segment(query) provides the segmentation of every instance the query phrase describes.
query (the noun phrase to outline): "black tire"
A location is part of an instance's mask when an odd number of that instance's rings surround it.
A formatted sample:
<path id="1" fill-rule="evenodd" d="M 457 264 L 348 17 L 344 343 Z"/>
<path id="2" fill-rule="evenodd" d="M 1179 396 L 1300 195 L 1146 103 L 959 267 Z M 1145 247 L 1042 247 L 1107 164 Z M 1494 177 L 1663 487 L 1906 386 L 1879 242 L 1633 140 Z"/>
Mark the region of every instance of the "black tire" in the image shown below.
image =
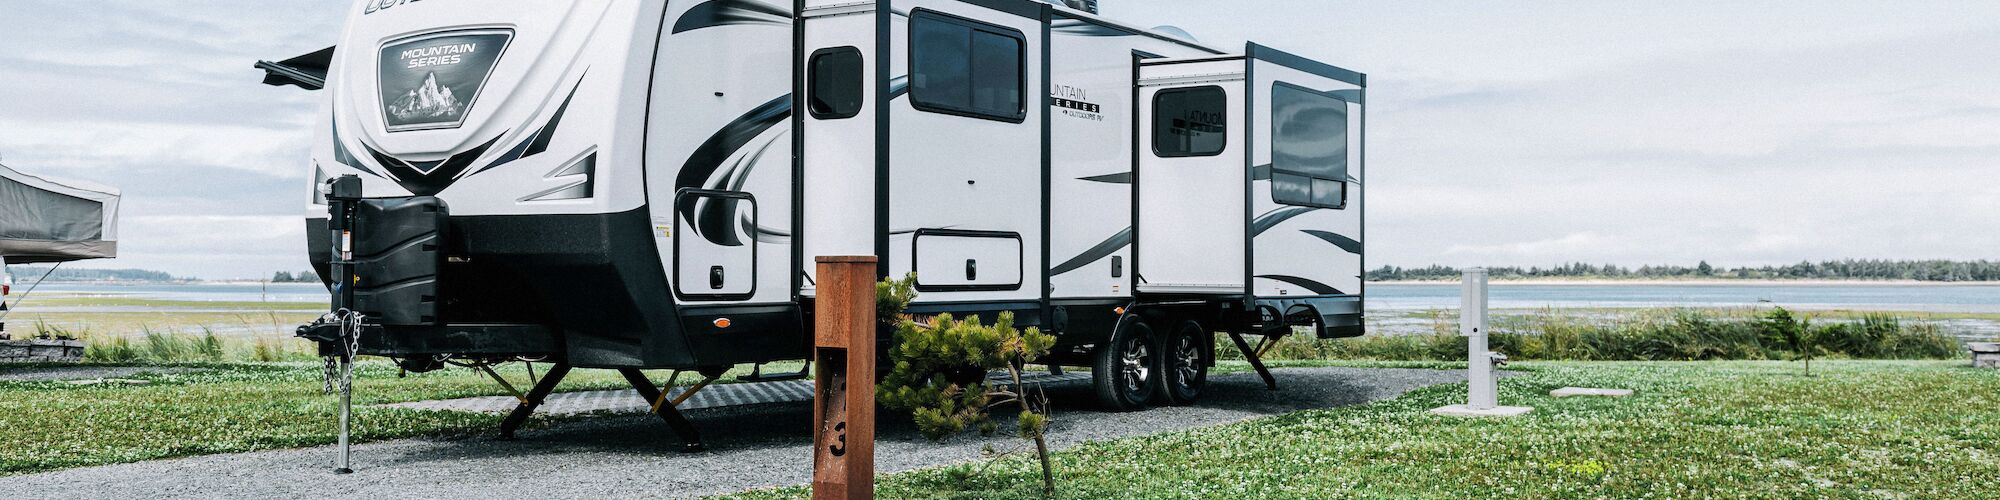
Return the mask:
<path id="1" fill-rule="evenodd" d="M 1156 391 L 1154 385 L 1160 367 L 1157 355 L 1158 344 L 1150 326 L 1136 316 L 1128 316 L 1114 332 L 1110 341 L 1098 347 L 1094 356 L 1093 377 L 1099 402 L 1108 409 L 1115 411 L 1129 411 L 1143 409 L 1149 405 Z"/>
<path id="2" fill-rule="evenodd" d="M 1192 319 L 1179 322 L 1165 337 L 1161 345 L 1161 370 L 1157 386 L 1160 400 L 1171 405 L 1187 405 L 1196 402 L 1200 397 L 1204 389 L 1213 351 L 1213 343 L 1204 327 Z"/>

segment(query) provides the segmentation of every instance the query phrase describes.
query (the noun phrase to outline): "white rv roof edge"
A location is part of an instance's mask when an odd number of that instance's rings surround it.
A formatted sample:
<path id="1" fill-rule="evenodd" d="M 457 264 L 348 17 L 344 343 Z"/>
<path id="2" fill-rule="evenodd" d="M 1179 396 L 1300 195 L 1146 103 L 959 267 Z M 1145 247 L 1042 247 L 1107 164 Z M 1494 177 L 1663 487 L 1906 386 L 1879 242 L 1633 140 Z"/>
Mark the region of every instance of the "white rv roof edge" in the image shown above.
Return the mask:
<path id="1" fill-rule="evenodd" d="M 1063 16 L 1076 19 L 1130 32 L 1139 35 L 1168 41 L 1211 52 L 1219 55 L 1229 52 L 1200 41 L 1180 38 L 1171 35 L 1140 27 L 1104 16 L 1070 8 L 1066 5 L 1048 4 L 1055 12 Z"/>

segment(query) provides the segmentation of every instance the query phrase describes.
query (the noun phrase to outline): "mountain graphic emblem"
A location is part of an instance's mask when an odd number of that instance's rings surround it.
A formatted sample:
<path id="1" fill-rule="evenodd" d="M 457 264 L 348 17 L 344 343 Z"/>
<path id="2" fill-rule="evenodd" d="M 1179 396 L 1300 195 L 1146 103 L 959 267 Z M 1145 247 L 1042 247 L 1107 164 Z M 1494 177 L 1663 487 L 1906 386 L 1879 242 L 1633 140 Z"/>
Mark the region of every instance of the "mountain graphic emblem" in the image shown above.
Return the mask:
<path id="1" fill-rule="evenodd" d="M 454 117 L 464 112 L 464 104 L 456 96 L 451 88 L 440 86 L 435 73 L 428 73 L 420 87 L 407 91 L 402 99 L 389 106 L 388 113 L 400 120 L 409 121 L 424 121 L 432 119 Z"/>
<path id="2" fill-rule="evenodd" d="M 460 30 L 416 36 L 384 45 L 379 54 L 377 80 L 383 117 L 390 132 L 433 129 L 456 128 L 464 124 L 512 36 L 508 30 Z"/>

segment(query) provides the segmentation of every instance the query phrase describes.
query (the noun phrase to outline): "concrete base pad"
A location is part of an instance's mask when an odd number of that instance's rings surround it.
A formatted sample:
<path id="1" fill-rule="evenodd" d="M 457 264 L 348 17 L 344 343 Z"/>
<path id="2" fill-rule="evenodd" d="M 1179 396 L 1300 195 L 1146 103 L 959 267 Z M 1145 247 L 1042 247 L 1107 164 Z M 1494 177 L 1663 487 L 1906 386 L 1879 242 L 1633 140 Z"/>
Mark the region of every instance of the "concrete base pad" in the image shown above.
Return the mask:
<path id="1" fill-rule="evenodd" d="M 1511 417 L 1523 415 L 1532 411 L 1532 407 L 1499 406 L 1489 409 L 1473 409 L 1465 405 L 1453 405 L 1432 409 L 1431 413 L 1439 415 L 1461 417 Z"/>
<path id="2" fill-rule="evenodd" d="M 1633 394 L 1633 390 L 1621 389 L 1612 389 L 1569 387 L 1565 387 L 1551 391 L 1550 396 L 1559 398 L 1581 396 L 1612 397 L 1627 397 Z"/>

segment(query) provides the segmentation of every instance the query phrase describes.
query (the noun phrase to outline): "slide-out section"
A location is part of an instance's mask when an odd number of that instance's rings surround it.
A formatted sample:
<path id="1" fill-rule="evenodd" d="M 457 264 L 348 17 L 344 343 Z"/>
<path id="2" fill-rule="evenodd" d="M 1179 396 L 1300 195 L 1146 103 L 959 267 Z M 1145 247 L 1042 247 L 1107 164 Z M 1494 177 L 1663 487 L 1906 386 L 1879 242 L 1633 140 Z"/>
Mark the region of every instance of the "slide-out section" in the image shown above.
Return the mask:
<path id="1" fill-rule="evenodd" d="M 1140 140 L 1138 177 L 1138 291 L 1143 294 L 1184 295 L 1243 295 L 1245 288 L 1246 174 L 1243 161 L 1247 151 L 1241 119 L 1245 114 L 1243 58 L 1150 61 L 1141 64 L 1138 107 Z"/>

